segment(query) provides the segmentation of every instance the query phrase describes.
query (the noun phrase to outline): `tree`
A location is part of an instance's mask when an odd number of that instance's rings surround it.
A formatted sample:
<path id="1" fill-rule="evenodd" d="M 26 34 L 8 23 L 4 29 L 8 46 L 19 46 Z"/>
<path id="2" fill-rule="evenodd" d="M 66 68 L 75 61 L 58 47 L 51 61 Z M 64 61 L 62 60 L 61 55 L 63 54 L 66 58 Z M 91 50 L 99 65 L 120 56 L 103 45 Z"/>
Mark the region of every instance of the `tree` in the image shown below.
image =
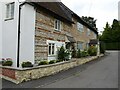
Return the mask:
<path id="1" fill-rule="evenodd" d="M 86 17 L 82 16 L 82 20 L 83 20 L 87 23 L 92 27 L 95 29 L 97 29 L 96 26 L 96 21 L 93 17 L 89 17 L 85 16 Z"/>

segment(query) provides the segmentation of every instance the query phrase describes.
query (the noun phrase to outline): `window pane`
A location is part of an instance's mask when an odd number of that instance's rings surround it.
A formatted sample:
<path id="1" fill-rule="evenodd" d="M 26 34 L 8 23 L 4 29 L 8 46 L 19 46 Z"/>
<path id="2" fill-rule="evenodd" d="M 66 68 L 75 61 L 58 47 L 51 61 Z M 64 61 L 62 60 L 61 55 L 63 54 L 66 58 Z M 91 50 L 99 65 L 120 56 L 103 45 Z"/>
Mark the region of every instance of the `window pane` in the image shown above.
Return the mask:
<path id="1" fill-rule="evenodd" d="M 80 32 L 83 32 L 83 25 L 81 23 L 77 22 L 77 27 Z"/>
<path id="2" fill-rule="evenodd" d="M 9 13 L 10 5 L 8 3 L 6 6 L 6 18 L 9 18 Z"/>
<path id="3" fill-rule="evenodd" d="M 51 44 L 49 42 L 49 55 L 51 55 Z"/>
<path id="4" fill-rule="evenodd" d="M 54 44 L 52 44 L 52 56 L 54 53 Z"/>
<path id="5" fill-rule="evenodd" d="M 78 44 L 78 49 L 81 49 L 82 51 L 83 47 L 83 43 L 81 42 L 79 43 Z"/>
<path id="6" fill-rule="evenodd" d="M 58 27 L 57 22 L 57 20 L 55 20 L 55 29 L 59 29 L 56 27 Z"/>
<path id="7" fill-rule="evenodd" d="M 11 6 L 11 11 L 10 9 L 11 13 L 11 18 L 15 17 L 14 16 L 14 3 L 12 3 Z"/>
<path id="8" fill-rule="evenodd" d="M 58 30 L 60 30 L 60 21 L 58 21 Z"/>

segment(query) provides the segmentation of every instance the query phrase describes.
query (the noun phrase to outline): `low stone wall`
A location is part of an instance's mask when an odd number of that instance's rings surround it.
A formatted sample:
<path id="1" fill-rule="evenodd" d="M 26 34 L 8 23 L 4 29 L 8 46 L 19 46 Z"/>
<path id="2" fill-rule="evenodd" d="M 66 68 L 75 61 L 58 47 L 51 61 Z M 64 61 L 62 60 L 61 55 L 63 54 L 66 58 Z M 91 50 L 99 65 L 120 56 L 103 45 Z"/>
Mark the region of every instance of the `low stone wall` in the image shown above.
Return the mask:
<path id="1" fill-rule="evenodd" d="M 76 66 L 81 65 L 85 63 L 90 61 L 95 60 L 99 57 L 97 56 L 92 56 L 94 57 L 90 57 L 84 58 L 76 59 L 68 61 L 57 63 L 49 65 L 43 65 L 30 68 L 17 68 L 7 67 L 1 66 L 2 70 L 2 74 L 3 78 L 4 78 L 13 82 L 17 84 L 22 82 L 31 80 L 36 79 L 38 79 L 42 77 L 51 75 L 59 72 L 63 70 L 68 70 L 66 69 L 72 68 Z"/>

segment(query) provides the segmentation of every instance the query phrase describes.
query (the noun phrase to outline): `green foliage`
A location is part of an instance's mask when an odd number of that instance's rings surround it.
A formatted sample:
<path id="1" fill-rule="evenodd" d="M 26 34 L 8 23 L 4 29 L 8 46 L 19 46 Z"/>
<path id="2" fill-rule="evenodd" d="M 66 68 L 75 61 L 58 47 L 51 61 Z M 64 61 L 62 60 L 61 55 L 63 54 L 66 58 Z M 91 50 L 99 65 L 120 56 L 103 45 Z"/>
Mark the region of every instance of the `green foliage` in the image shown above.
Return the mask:
<path id="1" fill-rule="evenodd" d="M 65 50 L 65 49 L 62 45 L 60 49 L 58 52 L 58 59 L 61 60 L 68 60 L 70 53 L 70 51 L 69 50 Z"/>
<path id="2" fill-rule="evenodd" d="M 92 27 L 95 29 L 96 29 L 96 20 L 92 17 L 88 17 L 84 16 L 86 17 L 82 16 L 82 19 Z"/>
<path id="3" fill-rule="evenodd" d="M 72 52 L 72 57 L 75 58 L 77 57 L 77 51 L 74 49 Z"/>
<path id="4" fill-rule="evenodd" d="M 87 51 L 85 50 L 83 51 L 81 51 L 81 57 L 85 57 L 89 55 Z"/>
<path id="5" fill-rule="evenodd" d="M 38 65 L 45 65 L 49 64 L 48 61 L 40 61 Z"/>
<path id="6" fill-rule="evenodd" d="M 58 59 L 61 60 L 65 60 L 65 48 L 62 46 L 58 52 Z"/>
<path id="7" fill-rule="evenodd" d="M 105 51 L 105 43 L 101 42 L 100 43 L 100 53 L 103 53 L 104 55 Z"/>
<path id="8" fill-rule="evenodd" d="M 120 22 L 115 19 L 114 18 L 112 25 L 110 26 L 107 22 L 105 28 L 104 27 L 104 31 L 102 35 L 101 37 L 100 35 L 100 41 L 103 41 L 105 43 L 105 47 L 107 47 L 104 49 L 111 50 L 120 50 L 119 46 L 120 40 Z"/>
<path id="9" fill-rule="evenodd" d="M 54 64 L 55 62 L 55 60 L 51 60 L 50 62 L 49 60 L 49 64 Z"/>
<path id="10" fill-rule="evenodd" d="M 120 42 L 115 42 L 111 43 L 105 43 L 105 49 L 108 50 L 120 50 Z"/>
<path id="11" fill-rule="evenodd" d="M 27 62 L 23 62 L 22 65 L 23 68 L 28 67 L 33 67 L 32 63 L 28 61 Z"/>
<path id="12" fill-rule="evenodd" d="M 6 61 L 2 61 L 2 65 L 5 66 L 12 66 L 13 62 L 10 60 L 4 60 Z"/>
<path id="13" fill-rule="evenodd" d="M 88 54 L 91 56 L 96 56 L 97 54 L 97 48 L 94 46 L 90 46 L 88 50 Z"/>
<path id="14" fill-rule="evenodd" d="M 104 27 L 104 31 L 101 37 L 100 36 L 100 41 L 104 41 L 106 43 L 119 42 L 120 42 L 120 26 L 119 21 L 118 21 L 115 19 L 114 18 L 112 25 L 110 26 L 107 21 L 105 28 Z"/>
<path id="15" fill-rule="evenodd" d="M 81 53 L 80 48 L 77 52 L 77 58 L 81 58 Z"/>
<path id="16" fill-rule="evenodd" d="M 64 60 L 56 60 L 56 64 L 58 62 L 62 62 Z"/>

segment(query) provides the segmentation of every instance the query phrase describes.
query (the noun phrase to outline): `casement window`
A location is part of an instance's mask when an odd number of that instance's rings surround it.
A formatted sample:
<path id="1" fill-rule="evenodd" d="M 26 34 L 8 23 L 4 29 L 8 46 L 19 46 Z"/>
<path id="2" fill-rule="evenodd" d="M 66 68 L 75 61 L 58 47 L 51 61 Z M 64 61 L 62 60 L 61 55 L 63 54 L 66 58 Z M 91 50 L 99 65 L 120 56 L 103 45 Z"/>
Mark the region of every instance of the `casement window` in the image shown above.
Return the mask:
<path id="1" fill-rule="evenodd" d="M 61 21 L 56 19 L 55 18 L 55 22 L 54 26 L 55 30 L 60 31 L 61 31 Z"/>
<path id="2" fill-rule="evenodd" d="M 90 29 L 87 29 L 87 35 L 90 36 Z"/>
<path id="3" fill-rule="evenodd" d="M 97 39 L 97 36 L 94 32 L 94 39 Z"/>
<path id="4" fill-rule="evenodd" d="M 12 3 L 6 4 L 6 19 L 10 19 L 14 18 L 14 2 Z"/>
<path id="5" fill-rule="evenodd" d="M 83 50 L 83 42 L 78 42 L 77 45 L 78 49 Z"/>
<path id="6" fill-rule="evenodd" d="M 53 43 L 49 43 L 49 50 L 48 54 L 50 55 L 54 55 L 55 53 L 55 44 Z"/>
<path id="7" fill-rule="evenodd" d="M 81 23 L 77 22 L 77 27 L 78 31 L 83 32 L 84 31 L 84 27 Z"/>

